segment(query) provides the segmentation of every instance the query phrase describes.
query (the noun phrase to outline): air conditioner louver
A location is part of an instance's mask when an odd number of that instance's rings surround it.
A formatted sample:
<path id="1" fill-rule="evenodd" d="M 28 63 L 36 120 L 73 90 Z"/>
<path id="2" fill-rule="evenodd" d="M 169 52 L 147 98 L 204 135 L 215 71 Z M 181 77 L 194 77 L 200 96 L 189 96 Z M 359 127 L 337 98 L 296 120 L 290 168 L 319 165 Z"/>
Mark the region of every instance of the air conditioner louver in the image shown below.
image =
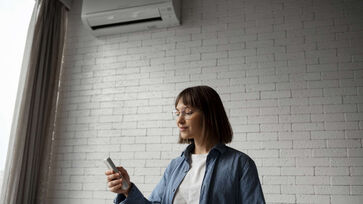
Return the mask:
<path id="1" fill-rule="evenodd" d="M 133 24 L 149 22 L 162 21 L 161 17 L 156 17 L 154 18 L 142 19 L 138 20 L 128 21 L 116 23 L 100 25 L 96 26 L 92 26 L 91 29 L 94 30 L 107 28 L 114 27 L 125 26 Z"/>

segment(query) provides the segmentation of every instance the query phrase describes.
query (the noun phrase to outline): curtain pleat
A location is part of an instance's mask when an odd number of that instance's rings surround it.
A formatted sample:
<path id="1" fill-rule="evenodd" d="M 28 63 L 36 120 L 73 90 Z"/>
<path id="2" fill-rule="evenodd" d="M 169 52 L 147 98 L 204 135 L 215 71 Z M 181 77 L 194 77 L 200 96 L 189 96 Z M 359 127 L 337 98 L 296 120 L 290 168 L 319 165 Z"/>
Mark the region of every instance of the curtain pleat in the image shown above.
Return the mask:
<path id="1" fill-rule="evenodd" d="M 29 27 L 27 44 L 24 55 L 21 76 L 21 82 L 19 82 L 18 94 L 11 133 L 0 203 L 8 204 L 19 203 L 41 203 L 45 197 L 47 178 L 51 157 L 52 135 L 54 128 L 58 87 L 66 28 L 67 16 L 66 9 L 63 4 L 58 1 L 50 0 L 39 0 L 33 12 L 32 20 L 36 22 L 34 27 Z"/>

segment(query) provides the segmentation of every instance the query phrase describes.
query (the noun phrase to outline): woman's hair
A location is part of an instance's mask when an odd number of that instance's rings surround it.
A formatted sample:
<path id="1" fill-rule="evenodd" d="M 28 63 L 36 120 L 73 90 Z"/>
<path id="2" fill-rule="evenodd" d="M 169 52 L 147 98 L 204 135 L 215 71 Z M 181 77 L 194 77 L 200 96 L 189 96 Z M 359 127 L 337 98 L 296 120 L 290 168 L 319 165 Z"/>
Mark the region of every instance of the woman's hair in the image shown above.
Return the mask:
<path id="1" fill-rule="evenodd" d="M 208 86 L 197 86 L 184 89 L 176 98 L 175 103 L 175 109 L 177 106 L 180 99 L 187 106 L 198 109 L 202 114 L 202 124 L 203 140 L 206 144 L 210 144 L 223 143 L 223 144 L 230 143 L 232 140 L 233 132 L 226 113 L 222 102 L 218 94 L 215 90 Z M 182 139 L 179 134 L 179 143 L 194 143 L 193 139 Z"/>

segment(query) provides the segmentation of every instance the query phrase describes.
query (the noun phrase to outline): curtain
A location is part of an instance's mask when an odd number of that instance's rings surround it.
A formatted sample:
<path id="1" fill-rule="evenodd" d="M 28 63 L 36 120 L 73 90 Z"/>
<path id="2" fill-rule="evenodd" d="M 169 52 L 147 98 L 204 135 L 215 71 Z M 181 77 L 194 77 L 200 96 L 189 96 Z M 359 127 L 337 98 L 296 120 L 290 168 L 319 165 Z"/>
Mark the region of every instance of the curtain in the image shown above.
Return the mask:
<path id="1" fill-rule="evenodd" d="M 28 32 L 26 47 L 24 53 L 12 126 L 1 194 L 0 203 L 6 204 L 35 203 L 40 203 L 43 197 L 45 197 L 44 181 L 46 181 L 51 160 L 52 138 L 54 127 L 60 71 L 62 61 L 64 41 L 66 31 L 67 17 L 67 12 L 65 6 L 58 1 L 50 0 L 38 0 L 35 6 Z"/>

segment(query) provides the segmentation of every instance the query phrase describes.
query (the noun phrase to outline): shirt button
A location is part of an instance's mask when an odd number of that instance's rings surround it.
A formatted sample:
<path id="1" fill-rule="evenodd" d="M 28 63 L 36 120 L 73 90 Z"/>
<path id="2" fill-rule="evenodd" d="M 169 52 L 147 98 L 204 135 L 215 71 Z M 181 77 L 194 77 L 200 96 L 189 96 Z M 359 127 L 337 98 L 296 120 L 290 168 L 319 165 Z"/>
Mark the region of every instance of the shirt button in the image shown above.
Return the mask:
<path id="1" fill-rule="evenodd" d="M 173 189 L 173 191 L 174 193 L 176 189 Z"/>

